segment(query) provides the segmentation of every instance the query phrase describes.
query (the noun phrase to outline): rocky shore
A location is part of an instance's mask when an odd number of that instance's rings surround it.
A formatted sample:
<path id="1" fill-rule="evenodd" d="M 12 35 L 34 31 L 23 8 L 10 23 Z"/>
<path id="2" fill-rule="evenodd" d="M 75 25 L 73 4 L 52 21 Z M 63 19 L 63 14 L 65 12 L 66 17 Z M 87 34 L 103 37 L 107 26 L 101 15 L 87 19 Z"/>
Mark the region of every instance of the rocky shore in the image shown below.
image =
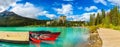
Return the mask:
<path id="1" fill-rule="evenodd" d="M 80 47 L 102 47 L 102 41 L 99 35 L 97 29 L 99 28 L 92 28 L 94 29 L 90 29 L 89 34 L 88 41 L 87 41 L 79 46 Z"/>
<path id="2" fill-rule="evenodd" d="M 97 30 L 97 28 L 95 28 L 91 30 L 90 33 L 90 38 L 89 36 L 88 40 L 89 43 L 87 47 L 102 47 L 102 41 Z"/>

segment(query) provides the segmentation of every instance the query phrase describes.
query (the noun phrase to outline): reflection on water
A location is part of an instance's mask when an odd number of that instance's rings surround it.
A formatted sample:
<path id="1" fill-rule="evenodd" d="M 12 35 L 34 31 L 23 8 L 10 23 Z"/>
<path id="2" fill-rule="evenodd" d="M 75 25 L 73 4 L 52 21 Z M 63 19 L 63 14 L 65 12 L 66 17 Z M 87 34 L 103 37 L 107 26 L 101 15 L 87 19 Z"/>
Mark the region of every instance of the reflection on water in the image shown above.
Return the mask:
<path id="1" fill-rule="evenodd" d="M 76 27 L 7 27 L 8 30 L 7 30 L 2 27 L 0 27 L 1 28 L 3 29 L 0 29 L 0 30 L 5 31 L 34 31 L 45 30 L 53 32 L 61 32 L 60 36 L 58 38 L 55 42 L 56 43 L 51 44 L 47 43 L 44 43 L 44 42 L 39 45 L 42 47 L 76 47 L 76 45 L 78 45 L 86 41 L 87 41 L 88 35 L 88 30 L 84 28 Z M 11 47 L 11 46 L 15 47 L 13 46 L 18 47 L 22 46 L 20 47 L 25 47 L 20 44 L 19 45 L 19 46 L 15 46 L 17 44 L 12 44 L 8 43 L 6 46 L 7 47 Z M 35 45 L 30 43 L 29 47 L 35 47 Z M 2 43 L 3 45 L 6 43 Z"/>

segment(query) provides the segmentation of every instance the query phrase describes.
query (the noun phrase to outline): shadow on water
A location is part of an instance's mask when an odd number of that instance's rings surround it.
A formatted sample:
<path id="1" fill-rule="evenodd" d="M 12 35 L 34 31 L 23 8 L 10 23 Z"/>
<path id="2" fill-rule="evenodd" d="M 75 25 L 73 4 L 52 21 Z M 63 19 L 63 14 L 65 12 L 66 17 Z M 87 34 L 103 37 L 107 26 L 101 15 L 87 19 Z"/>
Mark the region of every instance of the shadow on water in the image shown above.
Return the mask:
<path id="1" fill-rule="evenodd" d="M 10 43 L 4 42 L 0 42 L 0 47 L 29 47 L 29 44 L 20 44 Z"/>

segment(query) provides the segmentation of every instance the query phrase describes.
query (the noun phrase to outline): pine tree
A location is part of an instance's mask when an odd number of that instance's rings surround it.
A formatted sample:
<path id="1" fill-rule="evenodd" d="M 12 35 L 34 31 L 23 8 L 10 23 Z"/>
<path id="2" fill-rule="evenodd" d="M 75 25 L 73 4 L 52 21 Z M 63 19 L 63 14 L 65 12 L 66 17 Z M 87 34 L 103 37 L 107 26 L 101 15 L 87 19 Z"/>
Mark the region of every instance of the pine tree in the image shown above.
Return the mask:
<path id="1" fill-rule="evenodd" d="M 100 23 L 100 16 L 98 12 L 97 15 L 97 16 L 95 20 L 95 25 L 101 24 Z"/>
<path id="2" fill-rule="evenodd" d="M 102 18 L 105 18 L 105 11 L 106 10 L 102 9 Z"/>
<path id="3" fill-rule="evenodd" d="M 90 16 L 90 20 L 89 25 L 91 26 L 93 22 L 93 17 L 91 13 Z"/>
<path id="4" fill-rule="evenodd" d="M 95 26 L 95 14 L 90 14 L 90 21 L 89 25 L 93 26 L 94 24 Z"/>
<path id="5" fill-rule="evenodd" d="M 98 12 L 96 18 L 95 15 L 91 15 L 90 18 L 90 25 L 97 25 L 102 24 L 110 26 L 109 25 L 111 24 L 115 26 L 119 26 L 118 25 L 120 26 L 120 14 L 119 10 L 117 6 L 114 7 L 114 8 L 110 10 L 111 11 L 107 13 L 107 16 L 104 9 L 102 9 L 101 14 L 99 13 Z"/>
<path id="6" fill-rule="evenodd" d="M 118 24 L 120 27 L 120 12 L 118 12 Z"/>
<path id="7" fill-rule="evenodd" d="M 101 23 L 103 23 L 106 15 L 105 12 L 105 10 L 104 9 L 100 10 L 102 11 L 101 18 Z"/>
<path id="8" fill-rule="evenodd" d="M 118 12 L 119 14 L 118 7 L 116 5 L 113 9 L 112 16 L 112 24 L 116 26 L 118 25 L 118 20 L 119 22 L 118 17 Z"/>
<path id="9" fill-rule="evenodd" d="M 108 27 L 110 24 L 110 17 L 108 13 L 103 20 L 103 24 Z"/>

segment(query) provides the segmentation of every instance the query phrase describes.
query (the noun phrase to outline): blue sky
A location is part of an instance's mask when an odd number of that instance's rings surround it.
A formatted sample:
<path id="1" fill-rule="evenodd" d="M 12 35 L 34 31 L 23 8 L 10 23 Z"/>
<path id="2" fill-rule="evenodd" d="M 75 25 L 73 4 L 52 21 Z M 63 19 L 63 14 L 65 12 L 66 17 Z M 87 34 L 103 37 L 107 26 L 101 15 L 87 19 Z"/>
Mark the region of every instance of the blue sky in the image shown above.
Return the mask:
<path id="1" fill-rule="evenodd" d="M 3 5 L 0 5 L 0 12 L 5 11 L 3 10 L 7 10 L 15 12 L 15 13 L 24 17 L 26 17 L 38 19 L 45 20 L 51 19 L 55 19 L 62 15 L 63 15 L 67 16 L 67 20 L 74 21 L 78 21 L 83 20 L 88 21 L 89 19 L 89 15 L 95 13 L 95 14 L 99 12 L 100 14 L 101 10 L 102 9 L 103 9 L 107 12 L 109 12 L 110 9 L 117 5 L 118 6 L 120 6 L 120 0 L 8 0 L 10 1 L 1 0 L 0 3 L 1 4 Z"/>

